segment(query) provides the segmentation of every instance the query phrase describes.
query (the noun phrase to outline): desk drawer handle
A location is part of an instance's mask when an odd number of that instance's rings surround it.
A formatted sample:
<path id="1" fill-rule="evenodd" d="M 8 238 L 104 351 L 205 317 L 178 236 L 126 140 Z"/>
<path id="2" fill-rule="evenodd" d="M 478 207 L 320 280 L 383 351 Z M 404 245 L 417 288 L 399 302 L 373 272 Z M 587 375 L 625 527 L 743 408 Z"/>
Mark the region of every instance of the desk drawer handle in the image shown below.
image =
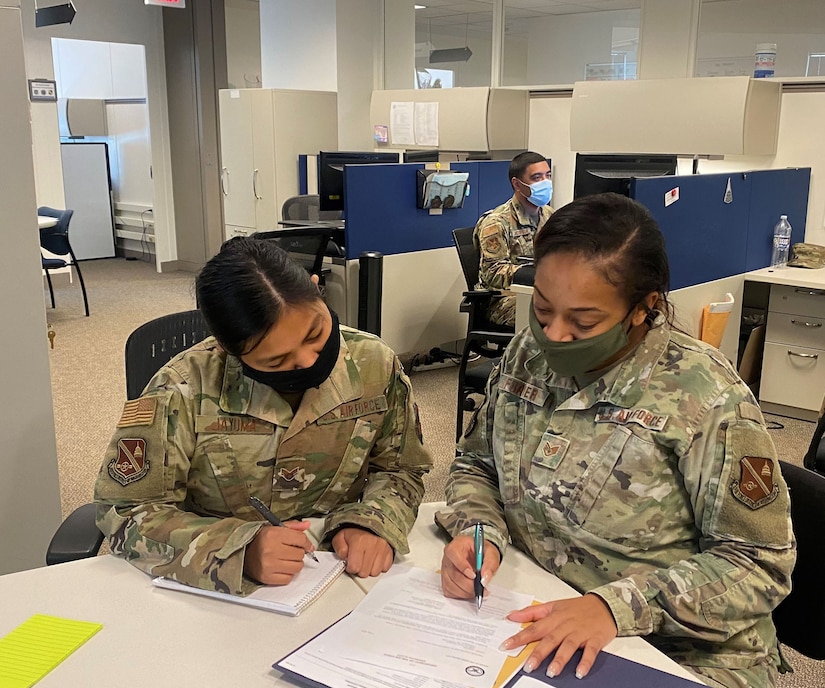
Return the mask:
<path id="1" fill-rule="evenodd" d="M 795 288 L 796 293 L 809 295 L 816 296 L 821 296 L 825 295 L 825 290 L 814 289 L 800 288 Z"/>
<path id="2" fill-rule="evenodd" d="M 811 328 L 818 328 L 822 327 L 822 323 L 815 323 L 804 321 L 798 321 L 792 319 L 791 322 L 794 325 Z"/>
<path id="3" fill-rule="evenodd" d="M 818 359 L 818 354 L 809 354 L 799 353 L 788 350 L 787 353 L 791 356 L 795 356 L 808 359 Z"/>

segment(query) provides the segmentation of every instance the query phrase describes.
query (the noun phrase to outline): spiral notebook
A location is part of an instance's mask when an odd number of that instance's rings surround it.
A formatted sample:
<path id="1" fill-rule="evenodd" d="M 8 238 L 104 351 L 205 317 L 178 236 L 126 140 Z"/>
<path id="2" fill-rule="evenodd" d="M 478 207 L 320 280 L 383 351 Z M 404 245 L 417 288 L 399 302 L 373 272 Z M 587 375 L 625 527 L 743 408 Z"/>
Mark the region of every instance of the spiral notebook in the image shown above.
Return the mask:
<path id="1" fill-rule="evenodd" d="M 303 568 L 287 586 L 262 586 L 246 596 L 233 595 L 194 587 L 163 577 L 152 579 L 153 585 L 161 588 L 191 593 L 292 616 L 296 616 L 322 595 L 346 568 L 346 563 L 331 552 L 316 551 L 318 563 L 306 560 Z"/>

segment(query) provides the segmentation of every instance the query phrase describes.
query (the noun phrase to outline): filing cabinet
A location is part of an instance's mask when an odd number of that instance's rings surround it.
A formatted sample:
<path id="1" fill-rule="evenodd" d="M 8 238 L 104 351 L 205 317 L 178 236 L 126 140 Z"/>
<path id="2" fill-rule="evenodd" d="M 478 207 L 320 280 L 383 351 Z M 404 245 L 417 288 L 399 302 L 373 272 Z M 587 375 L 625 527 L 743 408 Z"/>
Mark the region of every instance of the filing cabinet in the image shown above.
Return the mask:
<path id="1" fill-rule="evenodd" d="M 808 420 L 815 420 L 825 396 L 825 289 L 779 285 L 771 286 L 760 391 L 760 401 L 766 410 Z"/>

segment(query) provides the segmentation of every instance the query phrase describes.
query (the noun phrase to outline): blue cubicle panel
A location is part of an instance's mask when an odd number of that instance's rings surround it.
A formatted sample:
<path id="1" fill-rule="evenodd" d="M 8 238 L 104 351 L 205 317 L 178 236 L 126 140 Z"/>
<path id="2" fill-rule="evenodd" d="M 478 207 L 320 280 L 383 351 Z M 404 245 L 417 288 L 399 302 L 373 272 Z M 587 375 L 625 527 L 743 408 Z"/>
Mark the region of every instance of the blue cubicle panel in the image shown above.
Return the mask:
<path id="1" fill-rule="evenodd" d="M 802 241 L 804 237 L 810 176 L 810 168 L 800 168 L 701 175 L 660 177 L 632 180 L 631 196 L 645 205 L 657 221 L 665 238 L 671 271 L 671 288 L 676 289 L 712 281 L 770 265 L 773 229 L 781 214 L 787 214 L 793 227 L 792 242 Z M 669 205 L 665 205 L 666 194 L 677 187 L 679 199 Z M 731 187 L 730 203 L 724 203 L 729 179 Z"/>
<path id="2" fill-rule="evenodd" d="M 750 235 L 747 249 L 746 270 L 762 269 L 770 264 L 774 227 L 782 214 L 787 215 L 792 227 L 791 244 L 804 241 L 806 224 L 811 168 L 787 168 L 789 169 L 765 170 L 751 173 L 752 192 L 751 196 Z"/>
<path id="3" fill-rule="evenodd" d="M 431 215 L 428 210 L 416 208 L 416 173 L 425 166 L 418 164 L 355 165 L 345 167 L 344 190 L 346 213 L 346 259 L 356 259 L 364 251 L 378 251 L 386 255 L 409 253 L 453 246 L 452 230 L 458 227 L 474 226 L 480 214 L 506 201 L 513 194 L 507 176 L 509 161 L 476 161 L 463 163 L 450 163 L 450 170 L 469 172 L 470 195 L 466 197 L 462 208 L 444 209 L 441 215 Z"/>
<path id="4" fill-rule="evenodd" d="M 738 174 L 655 177 L 634 179 L 631 186 L 631 195 L 650 210 L 664 235 L 671 273 L 671 290 L 722 278 L 745 272 L 747 238 L 751 188 L 749 180 Z M 665 195 L 676 187 L 679 192 L 679 199 L 665 207 Z M 723 203 L 729 177 L 733 199 L 731 203 Z"/>

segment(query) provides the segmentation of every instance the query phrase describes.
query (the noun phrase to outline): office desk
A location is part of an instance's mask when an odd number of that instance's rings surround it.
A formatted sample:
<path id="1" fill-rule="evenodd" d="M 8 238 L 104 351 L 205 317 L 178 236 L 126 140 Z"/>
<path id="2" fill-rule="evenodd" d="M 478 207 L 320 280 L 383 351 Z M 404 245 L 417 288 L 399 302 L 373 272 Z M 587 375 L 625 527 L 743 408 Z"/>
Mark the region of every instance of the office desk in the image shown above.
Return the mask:
<path id="1" fill-rule="evenodd" d="M 38 223 L 39 229 L 49 228 L 56 226 L 58 222 L 57 218 L 50 217 L 46 216 L 38 216 Z"/>
<path id="2" fill-rule="evenodd" d="M 97 686 L 176 688 L 183 686 L 260 686 L 289 685 L 270 667 L 272 663 L 352 610 L 378 579 L 355 579 L 344 575 L 316 602 L 295 618 L 193 595 L 154 588 L 149 577 L 121 559 L 110 555 L 0 576 L 0 638 L 37 612 L 103 624 L 103 629 L 38 683 L 38 687 Z M 547 599 L 577 595 L 574 590 L 540 568 L 515 549 L 510 549 L 494 582 Z M 411 554 L 397 561 L 434 570 L 439 568 L 444 541 L 437 533 L 432 517 L 442 503 L 423 504 L 410 538 Z M 688 678 L 694 677 L 640 638 L 615 639 L 608 647 L 612 653 Z M 317 539 L 322 523 L 314 518 L 310 531 Z"/>
<path id="3" fill-rule="evenodd" d="M 803 268 L 785 267 L 781 268 L 766 268 L 744 274 L 744 281 L 770 284 L 762 367 L 759 394 L 760 403 L 764 411 L 816 422 L 825 394 L 825 268 L 813 270 Z"/>
<path id="4" fill-rule="evenodd" d="M 520 592 L 531 594 L 542 601 L 580 596 L 576 590 L 540 567 L 530 558 L 514 547 L 509 547 L 499 570 L 493 580 L 494 583 Z M 432 570 L 440 569 L 443 549 L 448 539 L 434 523 L 434 515 L 445 503 L 422 503 L 416 523 L 409 537 L 410 555 L 395 558 L 397 562 Z M 615 638 L 607 647 L 607 651 L 617 655 L 702 684 L 696 677 L 640 637 Z M 378 579 L 355 579 L 367 593 Z"/>

